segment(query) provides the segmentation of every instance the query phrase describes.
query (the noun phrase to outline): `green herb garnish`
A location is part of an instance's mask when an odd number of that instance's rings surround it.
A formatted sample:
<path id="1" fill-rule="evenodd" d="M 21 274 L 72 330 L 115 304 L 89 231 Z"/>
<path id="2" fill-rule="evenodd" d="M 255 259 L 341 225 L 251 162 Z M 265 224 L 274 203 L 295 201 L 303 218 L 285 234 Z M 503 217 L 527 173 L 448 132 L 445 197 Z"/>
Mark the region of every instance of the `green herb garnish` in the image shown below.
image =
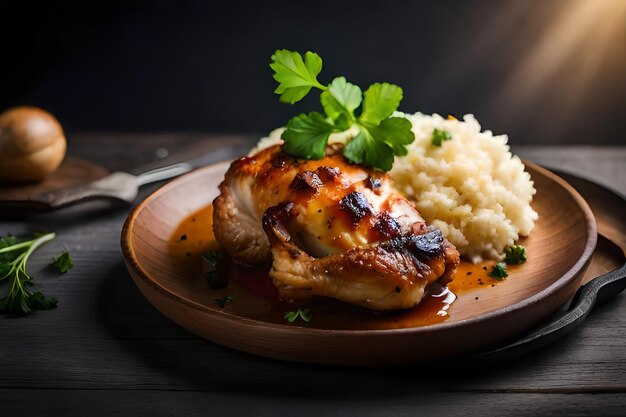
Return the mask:
<path id="1" fill-rule="evenodd" d="M 26 270 L 26 264 L 31 254 L 39 247 L 55 238 L 55 233 L 46 233 L 29 240 L 19 240 L 13 236 L 8 236 L 0 239 L 0 283 L 8 281 L 8 289 L 6 295 L 0 299 L 0 313 L 16 313 L 27 314 L 35 310 L 47 310 L 56 307 L 58 300 L 54 297 L 46 297 L 40 292 L 32 292 L 26 287 L 33 286 L 33 280 Z"/>
<path id="2" fill-rule="evenodd" d="M 293 312 L 294 311 L 289 311 L 285 313 L 284 317 L 289 323 L 293 323 L 299 316 L 303 321 L 308 322 L 310 321 L 312 317 L 312 312 L 308 309 L 298 309 L 297 311 Z"/>
<path id="3" fill-rule="evenodd" d="M 216 267 L 221 260 L 223 259 L 224 255 L 223 251 L 219 250 L 211 250 L 213 251 L 209 251 L 202 255 L 202 259 L 203 259 L 210 265 L 214 267 Z"/>
<path id="4" fill-rule="evenodd" d="M 507 277 L 508 273 L 506 268 L 506 264 L 503 262 L 499 262 L 499 263 L 493 266 L 491 271 L 488 275 L 492 278 L 497 280 L 501 280 Z"/>
<path id="5" fill-rule="evenodd" d="M 70 255 L 68 250 L 64 250 L 57 258 L 54 258 L 52 264 L 59 272 L 64 273 L 68 272 L 73 266 L 73 261 Z"/>
<path id="6" fill-rule="evenodd" d="M 219 271 L 220 267 L 220 263 L 224 260 L 225 255 L 222 250 L 213 250 L 209 251 L 202 255 L 202 259 L 208 264 L 209 271 L 205 273 L 205 277 L 208 285 L 211 289 L 216 289 L 225 288 L 228 284 L 227 280 Z"/>
<path id="7" fill-rule="evenodd" d="M 219 307 L 224 308 L 234 302 L 237 296 L 233 294 L 232 295 L 228 295 L 217 298 L 215 301 Z"/>
<path id="8" fill-rule="evenodd" d="M 314 112 L 299 115 L 289 120 L 281 137 L 285 141 L 283 149 L 287 154 L 306 159 L 320 159 L 324 157 L 326 146 L 331 133 L 345 131 L 356 125 L 358 132 L 346 145 L 343 150 L 343 155 L 351 162 L 386 171 L 391 169 L 395 156 L 403 156 L 407 154 L 406 146 L 413 142 L 415 137 L 411 129 L 411 124 L 405 117 L 392 117 L 403 97 L 403 91 L 399 86 L 387 83 L 374 83 L 363 93 L 360 87 L 348 82 L 345 77 L 335 77 L 329 85 L 323 85 L 316 79 L 322 68 L 322 59 L 314 52 L 306 52 L 304 60 L 300 53 L 287 50 L 277 50 L 272 56 L 271 68 L 274 72 L 273 77 L 279 84 L 275 91 L 280 97 L 281 102 L 293 104 L 301 100 L 314 88 L 321 90 L 320 100 L 325 114 Z M 357 115 L 357 111 L 362 104 L 362 111 Z"/>
<path id="9" fill-rule="evenodd" d="M 510 264 L 517 265 L 525 263 L 527 260 L 527 255 L 525 247 L 521 245 L 513 245 L 506 248 L 505 251 L 505 260 L 506 264 Z"/>
<path id="10" fill-rule="evenodd" d="M 451 140 L 452 136 L 449 131 L 445 130 L 441 130 L 436 128 L 433 130 L 432 139 L 432 145 L 439 147 L 441 147 L 443 142 L 444 141 Z"/>

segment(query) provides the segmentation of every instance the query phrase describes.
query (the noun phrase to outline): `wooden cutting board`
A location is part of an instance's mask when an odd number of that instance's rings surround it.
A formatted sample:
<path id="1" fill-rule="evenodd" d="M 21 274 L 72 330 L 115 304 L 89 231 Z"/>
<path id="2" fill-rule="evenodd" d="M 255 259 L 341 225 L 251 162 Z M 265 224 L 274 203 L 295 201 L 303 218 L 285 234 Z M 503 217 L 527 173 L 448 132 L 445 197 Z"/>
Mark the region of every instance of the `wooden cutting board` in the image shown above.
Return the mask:
<path id="1" fill-rule="evenodd" d="M 56 172 L 42 182 L 38 183 L 20 184 L 0 184 L 0 201 L 23 202 L 27 202 L 35 195 L 57 189 L 79 186 L 99 179 L 105 177 L 109 172 L 104 168 L 79 158 L 67 157 Z"/>

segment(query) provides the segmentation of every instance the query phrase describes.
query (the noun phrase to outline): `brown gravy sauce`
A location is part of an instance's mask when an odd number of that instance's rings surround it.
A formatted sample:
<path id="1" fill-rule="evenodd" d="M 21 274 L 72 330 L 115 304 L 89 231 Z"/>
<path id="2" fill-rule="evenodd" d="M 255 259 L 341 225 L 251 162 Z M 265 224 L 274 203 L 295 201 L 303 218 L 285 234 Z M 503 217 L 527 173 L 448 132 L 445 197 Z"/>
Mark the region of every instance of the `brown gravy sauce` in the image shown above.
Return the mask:
<path id="1" fill-rule="evenodd" d="M 361 307 L 322 297 L 313 298 L 302 303 L 287 303 L 281 300 L 269 276 L 269 265 L 265 268 L 253 268 L 232 261 L 228 268 L 228 287 L 218 290 L 206 289 L 206 305 L 219 309 L 214 300 L 225 295 L 236 295 L 235 301 L 223 310 L 238 315 L 268 322 L 286 324 L 284 317 L 285 312 L 305 308 L 311 309 L 312 319 L 307 323 L 299 319 L 293 325 L 326 329 L 382 329 L 405 328 L 429 325 L 443 322 L 450 317 L 449 308 L 459 295 L 476 289 L 497 285 L 501 282 L 487 276 L 495 262 L 489 261 L 476 265 L 463 261 L 459 266 L 454 279 L 447 288 L 437 283 L 431 285 L 420 303 L 412 309 L 392 312 L 374 312 Z M 203 280 L 201 255 L 209 250 L 214 250 L 218 248 L 212 229 L 213 206 L 208 205 L 186 217 L 178 226 L 169 241 L 169 254 L 183 265 L 187 275 L 191 274 L 194 279 Z M 509 273 L 516 268 L 509 266 Z"/>

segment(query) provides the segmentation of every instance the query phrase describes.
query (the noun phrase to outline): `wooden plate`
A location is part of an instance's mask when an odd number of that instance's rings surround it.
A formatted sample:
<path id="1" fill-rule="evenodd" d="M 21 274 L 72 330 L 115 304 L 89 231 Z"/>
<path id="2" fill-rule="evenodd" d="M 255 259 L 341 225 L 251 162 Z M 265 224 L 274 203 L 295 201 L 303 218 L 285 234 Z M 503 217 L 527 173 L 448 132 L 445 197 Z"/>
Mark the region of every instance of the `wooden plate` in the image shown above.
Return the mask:
<path id="1" fill-rule="evenodd" d="M 129 216 L 122 231 L 121 246 L 130 275 L 144 296 L 163 314 L 191 332 L 220 344 L 244 351 L 273 358 L 304 362 L 351 365 L 391 364 L 429 360 L 474 352 L 504 341 L 532 327 L 555 311 L 571 297 L 578 288 L 591 259 L 597 240 L 596 224 L 592 213 L 585 201 L 571 186 L 554 174 L 529 162 L 525 162 L 538 190 L 532 205 L 540 216 L 533 232 L 524 242 L 529 254 L 529 261 L 510 274 L 509 278 L 497 285 L 482 285 L 459 293 L 449 309 L 447 319 L 434 324 L 404 328 L 328 329 L 316 327 L 316 319 L 306 326 L 253 319 L 236 308 L 220 308 L 215 302 L 217 292 L 210 290 L 198 270 L 198 262 L 190 251 L 186 264 L 172 252 L 170 242 L 182 220 L 211 203 L 228 165 L 224 163 L 209 166 L 176 179 L 158 190 L 141 203 Z"/>

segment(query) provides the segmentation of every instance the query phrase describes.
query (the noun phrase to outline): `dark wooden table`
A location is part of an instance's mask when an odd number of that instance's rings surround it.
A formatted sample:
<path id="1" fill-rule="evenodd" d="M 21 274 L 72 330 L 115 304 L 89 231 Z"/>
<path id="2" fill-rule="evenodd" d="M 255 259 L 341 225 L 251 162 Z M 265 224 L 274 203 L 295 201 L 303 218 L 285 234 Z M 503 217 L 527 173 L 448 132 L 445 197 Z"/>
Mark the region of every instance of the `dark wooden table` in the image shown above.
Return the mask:
<path id="1" fill-rule="evenodd" d="M 189 333 L 159 314 L 140 294 L 127 273 L 120 254 L 119 235 L 128 209 L 101 211 L 71 209 L 64 212 L 39 216 L 25 221 L 0 221 L 0 234 L 22 234 L 31 229 L 55 230 L 59 237 L 34 255 L 29 267 L 41 292 L 59 297 L 59 308 L 22 318 L 0 317 L 0 416 L 73 415 L 85 416 L 124 415 L 251 415 L 255 416 L 388 415 L 529 415 L 626 415 L 626 300 L 623 294 L 593 311 L 583 326 L 565 339 L 531 355 L 505 364 L 452 366 L 442 363 L 427 367 L 420 365 L 392 368 L 350 368 L 304 365 L 270 360 L 227 349 Z M 204 151 L 242 139 L 228 136 L 179 135 L 82 135 L 73 138 L 69 153 L 97 162 L 112 170 L 125 169 L 153 161 L 168 150 L 170 154 L 162 163 L 188 157 L 199 143 Z M 626 193 L 626 148 L 553 148 L 532 147 L 516 149 L 520 156 L 587 176 Z M 75 259 L 75 267 L 63 276 L 51 270 L 46 264 L 66 246 Z M 142 190 L 143 198 L 154 186 Z"/>

